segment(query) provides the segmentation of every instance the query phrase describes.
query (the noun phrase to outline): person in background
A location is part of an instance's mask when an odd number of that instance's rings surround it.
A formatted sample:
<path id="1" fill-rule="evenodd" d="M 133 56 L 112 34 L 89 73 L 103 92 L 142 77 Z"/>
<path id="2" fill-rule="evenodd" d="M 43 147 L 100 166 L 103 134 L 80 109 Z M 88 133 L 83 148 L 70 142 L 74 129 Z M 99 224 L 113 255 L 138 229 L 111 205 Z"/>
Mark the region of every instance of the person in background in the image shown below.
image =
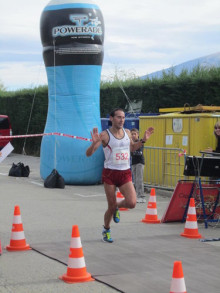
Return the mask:
<path id="1" fill-rule="evenodd" d="M 136 192 L 137 197 L 136 202 L 139 203 L 145 203 L 146 201 L 144 194 L 143 171 L 144 172 L 145 159 L 143 154 L 143 150 L 144 146 L 142 144 L 141 147 L 133 152 L 131 152 L 131 164 L 133 179 L 134 184 Z M 134 128 L 130 130 L 132 138 L 132 139 L 134 142 L 138 142 L 139 140 L 139 133 L 138 129 Z"/>
<path id="2" fill-rule="evenodd" d="M 214 150 L 210 147 L 209 147 L 205 150 L 208 152 L 213 152 L 220 153 L 220 121 L 217 121 L 214 126 L 214 134 L 217 140 L 217 145 L 215 150 Z"/>
<path id="3" fill-rule="evenodd" d="M 97 128 L 93 128 L 91 133 L 92 139 L 92 143 L 86 151 L 86 156 L 90 157 L 102 144 L 105 157 L 104 166 L 102 177 L 108 205 L 107 209 L 104 215 L 104 225 L 102 233 L 104 243 L 105 242 L 112 243 L 110 224 L 113 218 L 115 223 L 119 223 L 120 217 L 119 208 L 134 208 L 136 204 L 136 193 L 132 181 L 132 176 L 130 166 L 130 152 L 133 152 L 141 147 L 150 137 L 154 131 L 154 127 L 149 127 L 144 133 L 143 138 L 137 142 L 132 141 L 130 130 L 124 129 L 125 115 L 124 111 L 119 108 L 112 110 L 110 117 L 110 121 L 112 122 L 112 126 L 108 129 L 103 131 L 99 134 Z M 125 199 L 117 203 L 115 194 L 117 186 Z"/>
<path id="4" fill-rule="evenodd" d="M 213 153 L 211 152 L 216 153 L 220 153 L 220 121 L 217 121 L 214 126 L 214 134 L 217 140 L 217 144 L 215 150 L 210 147 L 209 147 L 204 151 L 208 152 Z M 210 177 L 209 179 L 211 184 L 212 183 L 214 182 L 212 181 L 217 181 L 214 183 L 220 183 L 220 178 L 216 177 Z"/>

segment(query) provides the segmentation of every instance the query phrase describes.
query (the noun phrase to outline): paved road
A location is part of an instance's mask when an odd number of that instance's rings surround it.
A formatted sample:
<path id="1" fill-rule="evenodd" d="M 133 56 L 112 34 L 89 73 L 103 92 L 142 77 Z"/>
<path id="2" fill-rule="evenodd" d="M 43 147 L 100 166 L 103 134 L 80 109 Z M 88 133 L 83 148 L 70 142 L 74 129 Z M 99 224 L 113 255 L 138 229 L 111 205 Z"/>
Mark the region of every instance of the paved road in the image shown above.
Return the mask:
<path id="1" fill-rule="evenodd" d="M 112 245 L 101 242 L 101 234 L 103 219 L 103 214 L 106 207 L 106 201 L 102 185 L 90 186 L 66 186 L 64 190 L 58 189 L 47 189 L 43 187 L 43 182 L 39 174 L 39 158 L 13 154 L 0 164 L 0 194 L 1 198 L 0 221 L 0 237 L 3 248 L 9 244 L 15 204 L 20 206 L 26 240 L 33 249 L 25 252 L 9 252 L 3 249 L 3 253 L 0 257 L 0 292 L 32 293 L 45 292 L 61 293 L 70 292 L 84 293 L 99 292 L 137 292 L 142 293 L 169 292 L 172 275 L 173 263 L 176 259 L 182 261 L 187 291 L 197 293 L 206 292 L 219 293 L 220 283 L 219 279 L 220 273 L 220 247 L 219 242 L 202 243 L 197 240 L 188 239 L 178 236 L 184 230 L 184 224 L 177 223 L 149 225 L 139 222 L 145 216 L 146 204 L 138 204 L 135 210 L 121 213 L 121 223 L 112 225 L 112 236 L 115 241 Z M 72 225 L 78 225 L 80 233 L 87 270 L 95 278 L 94 282 L 75 284 L 66 284 L 58 279 L 59 275 L 66 274 Z M 20 161 L 29 165 L 31 170 L 29 178 L 15 178 L 7 176 L 13 161 L 16 163 Z M 165 210 L 171 194 L 157 191 L 157 198 L 158 216 L 161 217 Z M 219 227 L 205 229 L 203 224 L 199 224 L 199 232 L 205 237 L 220 237 Z"/>

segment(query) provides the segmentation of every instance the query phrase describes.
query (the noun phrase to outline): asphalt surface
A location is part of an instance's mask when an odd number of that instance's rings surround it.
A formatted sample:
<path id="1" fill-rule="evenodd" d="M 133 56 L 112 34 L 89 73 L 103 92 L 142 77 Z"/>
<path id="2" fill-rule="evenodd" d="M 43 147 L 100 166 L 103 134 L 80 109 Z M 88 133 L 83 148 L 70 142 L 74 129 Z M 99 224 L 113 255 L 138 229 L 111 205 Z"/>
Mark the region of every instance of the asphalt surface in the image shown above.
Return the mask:
<path id="1" fill-rule="evenodd" d="M 118 224 L 112 223 L 112 236 L 115 242 L 111 244 L 101 242 L 101 236 L 104 212 L 106 208 L 106 202 L 103 185 L 87 186 L 67 186 L 63 189 L 47 189 L 43 187 L 43 182 L 39 174 L 40 158 L 12 154 L 0 164 L 0 196 L 1 200 L 0 219 L 0 237 L 2 248 L 2 254 L 0 258 L 0 292 L 30 293 L 35 292 L 63 292 L 84 292 L 137 292 L 142 293 L 169 292 L 172 277 L 173 265 L 174 260 L 181 260 L 183 269 L 187 292 L 199 293 L 204 292 L 218 293 L 220 286 L 220 241 L 201 242 L 197 239 L 189 239 L 179 236 L 184 229 L 184 224 L 180 223 L 154 224 L 145 224 L 140 222 L 145 216 L 147 204 L 137 204 L 136 208 L 125 212 L 121 212 L 121 222 Z M 92 282 L 69 284 L 59 280 L 59 276 L 66 273 L 72 229 L 72 225 L 78 225 L 87 269 L 96 280 Z M 10 252 L 3 248 L 10 243 L 12 222 L 15 205 L 19 204 L 26 241 L 33 249 L 28 251 Z M 26 178 L 16 178 L 7 176 L 12 163 L 21 162 L 29 166 L 31 170 L 30 176 Z M 158 218 L 161 218 L 169 202 L 172 192 L 156 190 Z M 204 238 L 215 238 L 220 237 L 219 224 L 205 230 L 204 223 L 199 224 L 199 231 Z M 146 194 L 147 201 L 150 194 Z"/>

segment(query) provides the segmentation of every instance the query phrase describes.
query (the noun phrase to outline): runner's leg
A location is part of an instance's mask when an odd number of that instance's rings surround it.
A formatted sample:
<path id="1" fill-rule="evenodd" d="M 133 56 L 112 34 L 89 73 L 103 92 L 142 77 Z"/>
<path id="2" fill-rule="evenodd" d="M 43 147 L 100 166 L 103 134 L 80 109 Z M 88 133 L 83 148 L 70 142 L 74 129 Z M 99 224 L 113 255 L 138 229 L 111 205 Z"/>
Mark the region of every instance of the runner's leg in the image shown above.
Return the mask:
<path id="1" fill-rule="evenodd" d="M 105 213 L 104 218 L 104 226 L 107 230 L 108 229 L 110 228 L 110 224 L 114 213 L 117 207 L 116 200 L 115 191 L 116 193 L 116 186 L 114 185 L 110 185 L 104 182 L 104 187 L 106 195 L 108 206 L 108 208 Z"/>
<path id="2" fill-rule="evenodd" d="M 119 187 L 120 192 L 122 193 L 125 198 L 124 200 L 118 203 L 118 207 L 120 208 L 123 207 L 132 209 L 133 208 L 136 206 L 136 193 L 132 182 L 130 181 Z"/>

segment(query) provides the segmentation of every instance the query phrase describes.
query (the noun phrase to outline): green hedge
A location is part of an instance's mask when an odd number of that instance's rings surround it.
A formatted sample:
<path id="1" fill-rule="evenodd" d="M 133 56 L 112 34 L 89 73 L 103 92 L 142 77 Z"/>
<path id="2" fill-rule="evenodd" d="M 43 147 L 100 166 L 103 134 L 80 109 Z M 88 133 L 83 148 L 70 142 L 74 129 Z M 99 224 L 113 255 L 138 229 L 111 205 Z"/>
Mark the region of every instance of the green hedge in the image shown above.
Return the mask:
<path id="1" fill-rule="evenodd" d="M 28 130 L 28 134 L 32 134 L 43 133 L 46 120 L 47 111 L 48 103 L 48 97 L 47 86 L 34 89 L 26 89 L 21 91 L 0 93 L 0 114 L 5 114 L 9 116 L 11 123 L 14 136 L 15 135 L 26 134 Z M 13 140 L 13 145 L 16 153 L 22 153 L 24 145 L 25 143 L 25 150 L 27 154 L 38 155 L 40 151 L 41 137 L 37 137 L 35 138 L 26 138 L 28 139 L 21 138 Z M 30 115 L 32 117 L 29 124 Z"/>
<path id="2" fill-rule="evenodd" d="M 120 107 L 124 109 L 128 103 L 127 98 L 131 101 L 143 101 L 142 108 L 142 113 L 158 113 L 159 108 L 183 107 L 186 102 L 191 106 L 195 106 L 199 104 L 208 105 L 220 105 L 220 68 L 202 69 L 198 67 L 190 74 L 184 71 L 177 78 L 173 73 L 167 74 L 163 74 L 163 78 L 150 80 L 151 79 L 142 80 L 135 78 L 131 78 L 124 81 L 115 78 L 113 82 L 101 82 L 100 103 L 101 117 L 105 117 L 113 108 Z M 7 114 L 10 118 L 14 135 L 21 134 L 26 134 L 29 122 L 28 134 L 35 133 L 43 133 L 45 124 L 48 104 L 48 90 L 46 86 L 33 89 L 28 89 L 12 92 L 0 91 L 0 114 Z M 35 155 L 39 155 L 41 139 L 42 138 L 28 138 L 26 139 L 25 150 L 27 154 Z M 25 142 L 25 139 L 14 139 L 13 144 L 16 152 L 21 153 Z M 30 113 L 31 119 L 29 124 Z"/>

